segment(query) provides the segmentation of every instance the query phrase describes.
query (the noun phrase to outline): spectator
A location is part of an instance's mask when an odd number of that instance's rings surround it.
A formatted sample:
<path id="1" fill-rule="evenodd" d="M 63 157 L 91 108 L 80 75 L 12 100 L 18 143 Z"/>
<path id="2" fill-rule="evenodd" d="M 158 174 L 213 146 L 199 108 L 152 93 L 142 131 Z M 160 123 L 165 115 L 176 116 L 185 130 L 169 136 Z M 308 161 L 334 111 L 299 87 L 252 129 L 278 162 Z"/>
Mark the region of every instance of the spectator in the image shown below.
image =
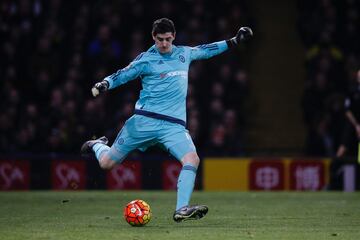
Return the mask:
<path id="1" fill-rule="evenodd" d="M 337 151 L 337 157 L 343 157 L 346 153 L 350 156 L 356 156 L 358 152 L 358 144 L 360 141 L 360 70 L 358 70 L 355 77 L 356 81 L 355 85 L 350 93 L 347 97 L 345 101 L 345 108 L 346 112 L 345 113 L 347 121 L 344 129 L 344 133 L 342 141 L 340 146 Z"/>

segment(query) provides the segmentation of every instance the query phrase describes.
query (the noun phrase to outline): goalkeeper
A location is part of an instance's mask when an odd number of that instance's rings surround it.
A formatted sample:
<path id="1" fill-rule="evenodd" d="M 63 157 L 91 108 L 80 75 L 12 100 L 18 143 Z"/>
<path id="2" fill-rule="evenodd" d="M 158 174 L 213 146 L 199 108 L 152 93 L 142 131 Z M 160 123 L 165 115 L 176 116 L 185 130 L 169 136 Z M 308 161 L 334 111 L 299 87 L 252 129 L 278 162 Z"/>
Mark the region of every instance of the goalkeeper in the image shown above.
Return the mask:
<path id="1" fill-rule="evenodd" d="M 220 54 L 230 48 L 235 47 L 241 42 L 251 38 L 253 34 L 251 29 L 247 27 L 241 27 L 234 38 L 194 47 L 172 45 L 176 35 L 175 27 L 172 20 L 165 18 L 161 18 L 153 22 L 152 35 L 155 44 L 146 51 L 137 56 L 128 66 L 106 77 L 102 81 L 95 84 L 91 91 L 94 97 L 107 90 L 115 88 L 139 77 L 142 82 L 142 89 L 138 100 L 135 105 L 134 115 L 127 120 L 111 147 L 109 147 L 107 137 L 86 141 L 81 148 L 82 153 L 94 152 L 101 168 L 110 169 L 116 165 L 121 163 L 130 152 L 136 149 L 144 151 L 149 147 L 156 144 L 160 144 L 182 164 L 182 169 L 178 177 L 177 192 L 177 203 L 173 218 L 177 223 L 186 220 L 202 218 L 208 211 L 208 207 L 203 205 L 190 206 L 189 204 L 194 185 L 197 170 L 200 161 L 191 137 L 186 127 L 186 99 L 188 83 L 188 73 L 190 63 L 195 60 L 207 59 Z"/>

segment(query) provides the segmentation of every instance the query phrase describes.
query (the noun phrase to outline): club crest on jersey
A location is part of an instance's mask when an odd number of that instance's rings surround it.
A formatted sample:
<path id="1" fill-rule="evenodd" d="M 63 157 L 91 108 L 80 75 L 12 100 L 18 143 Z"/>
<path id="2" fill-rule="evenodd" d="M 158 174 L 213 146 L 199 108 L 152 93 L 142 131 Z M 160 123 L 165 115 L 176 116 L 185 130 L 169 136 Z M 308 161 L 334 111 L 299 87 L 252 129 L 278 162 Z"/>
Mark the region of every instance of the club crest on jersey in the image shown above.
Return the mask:
<path id="1" fill-rule="evenodd" d="M 123 138 L 119 138 L 117 141 L 119 145 L 122 145 L 124 143 L 124 139 Z"/>
<path id="2" fill-rule="evenodd" d="M 179 55 L 179 59 L 183 64 L 185 61 L 185 57 L 183 55 Z"/>

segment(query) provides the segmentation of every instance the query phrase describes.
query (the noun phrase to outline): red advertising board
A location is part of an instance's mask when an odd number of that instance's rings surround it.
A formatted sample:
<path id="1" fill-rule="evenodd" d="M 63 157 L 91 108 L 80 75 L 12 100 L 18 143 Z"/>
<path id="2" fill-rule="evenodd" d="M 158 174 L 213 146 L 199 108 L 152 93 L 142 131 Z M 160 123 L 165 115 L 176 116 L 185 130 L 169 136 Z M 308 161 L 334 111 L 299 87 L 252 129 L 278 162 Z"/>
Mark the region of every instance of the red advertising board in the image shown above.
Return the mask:
<path id="1" fill-rule="evenodd" d="M 142 179 L 141 162 L 132 160 L 130 161 L 125 161 L 111 170 L 107 172 L 107 188 L 110 189 L 141 189 L 142 185 Z"/>
<path id="2" fill-rule="evenodd" d="M 284 165 L 281 160 L 274 160 L 270 161 L 266 160 L 256 160 L 251 162 L 249 166 L 250 172 L 249 186 L 250 190 L 284 190 Z"/>
<path id="3" fill-rule="evenodd" d="M 309 161 L 305 160 L 301 161 L 292 161 L 290 164 L 290 190 L 309 190 L 313 191 L 320 190 L 324 187 L 325 183 L 325 169 L 324 162 L 320 161 Z"/>
<path id="4" fill-rule="evenodd" d="M 86 188 L 86 166 L 84 160 L 68 161 L 58 160 L 54 160 L 51 167 L 52 179 L 52 188 L 56 190 L 81 190 Z"/>
<path id="5" fill-rule="evenodd" d="M 29 189 L 30 183 L 30 166 L 29 161 L 25 160 L 24 161 L 16 160 L 8 160 L 6 161 L 0 161 L 0 190 L 25 190 Z"/>
<path id="6" fill-rule="evenodd" d="M 164 190 L 174 190 L 177 188 L 177 184 L 178 176 L 181 170 L 182 166 L 180 162 L 172 160 L 167 160 L 162 163 L 162 186 Z"/>

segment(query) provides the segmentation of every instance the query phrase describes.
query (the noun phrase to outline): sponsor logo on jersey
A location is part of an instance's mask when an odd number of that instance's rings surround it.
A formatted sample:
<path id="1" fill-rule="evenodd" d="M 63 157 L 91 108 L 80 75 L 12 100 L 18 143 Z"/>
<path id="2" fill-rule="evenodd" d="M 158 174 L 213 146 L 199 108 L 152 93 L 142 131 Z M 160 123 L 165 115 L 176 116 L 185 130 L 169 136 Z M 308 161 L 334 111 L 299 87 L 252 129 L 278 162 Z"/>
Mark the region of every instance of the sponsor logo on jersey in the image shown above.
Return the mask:
<path id="1" fill-rule="evenodd" d="M 187 71 L 174 71 L 166 73 L 161 73 L 160 76 L 161 80 L 162 79 L 166 77 L 172 77 L 179 76 L 185 78 L 187 78 L 187 73 L 188 75 Z"/>

